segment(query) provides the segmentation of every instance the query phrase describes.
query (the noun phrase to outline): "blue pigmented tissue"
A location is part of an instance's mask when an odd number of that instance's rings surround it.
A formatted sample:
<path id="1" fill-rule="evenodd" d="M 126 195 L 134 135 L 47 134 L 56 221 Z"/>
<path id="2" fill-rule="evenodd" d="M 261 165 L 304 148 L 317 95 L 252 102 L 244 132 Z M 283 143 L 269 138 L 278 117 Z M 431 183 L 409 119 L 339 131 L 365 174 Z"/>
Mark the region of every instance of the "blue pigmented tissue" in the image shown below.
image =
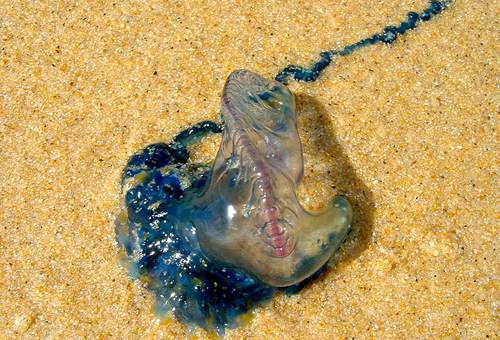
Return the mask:
<path id="1" fill-rule="evenodd" d="M 179 134 L 171 144 L 153 144 L 131 157 L 124 171 L 122 182 L 125 199 L 125 208 L 117 220 L 116 231 L 119 246 L 124 249 L 131 275 L 142 280 L 155 296 L 159 313 L 171 312 L 182 321 L 222 333 L 224 328 L 237 325 L 239 316 L 260 303 L 269 299 L 279 287 L 287 287 L 288 291 L 298 290 L 302 282 L 319 271 L 343 241 L 351 227 L 351 208 L 344 198 L 337 196 L 323 213 L 308 213 L 297 200 L 295 189 L 303 174 L 302 150 L 297 131 L 294 96 L 282 83 L 265 79 L 249 70 L 234 71 L 228 78 L 223 92 L 221 113 L 225 123 L 221 146 L 212 165 L 196 164 L 189 161 L 188 147 L 207 134 L 221 132 L 221 127 L 211 122 L 201 123 Z"/>

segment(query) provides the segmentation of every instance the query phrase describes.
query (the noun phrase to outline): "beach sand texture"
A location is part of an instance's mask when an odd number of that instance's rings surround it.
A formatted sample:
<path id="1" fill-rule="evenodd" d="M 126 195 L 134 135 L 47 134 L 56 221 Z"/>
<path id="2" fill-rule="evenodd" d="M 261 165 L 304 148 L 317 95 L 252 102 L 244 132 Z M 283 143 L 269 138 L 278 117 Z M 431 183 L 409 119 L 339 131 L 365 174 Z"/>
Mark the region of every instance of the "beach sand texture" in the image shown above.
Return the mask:
<path id="1" fill-rule="evenodd" d="M 325 0 L 317 1 L 230 1 L 70 2 L 0 1 L 0 338 L 206 338 L 214 335 L 199 329 L 189 329 L 175 320 L 158 321 L 154 313 L 152 296 L 138 283 L 131 280 L 119 263 L 114 237 L 114 219 L 121 205 L 120 174 L 129 156 L 152 142 L 169 141 L 177 132 L 201 120 L 216 119 L 223 85 L 231 70 L 246 68 L 272 78 L 289 63 L 305 65 L 316 59 L 320 51 L 344 46 L 404 20 L 407 11 L 419 11 L 428 6 L 428 1 Z M 337 60 L 315 83 L 290 83 L 297 98 L 301 138 L 304 145 L 305 177 L 298 195 L 309 208 L 320 208 L 336 193 L 345 194 L 354 205 L 354 232 L 332 262 L 333 267 L 299 294 L 291 297 L 279 295 L 247 317 L 242 327 L 225 332 L 228 339 L 447 338 L 499 338 L 500 328 L 498 185 L 499 38 L 498 25 L 499 1 L 456 1 L 440 15 L 389 45 L 378 44 Z M 211 137 L 194 150 L 194 159 L 211 160 L 218 146 L 219 137 Z"/>

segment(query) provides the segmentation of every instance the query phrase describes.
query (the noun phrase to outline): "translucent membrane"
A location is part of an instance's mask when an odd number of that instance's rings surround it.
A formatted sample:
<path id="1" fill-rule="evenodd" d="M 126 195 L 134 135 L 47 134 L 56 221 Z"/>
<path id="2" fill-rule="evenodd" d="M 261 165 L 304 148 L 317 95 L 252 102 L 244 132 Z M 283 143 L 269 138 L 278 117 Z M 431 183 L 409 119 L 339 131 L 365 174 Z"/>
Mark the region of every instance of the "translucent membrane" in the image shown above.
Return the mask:
<path id="1" fill-rule="evenodd" d="M 295 190 L 303 175 L 302 151 L 297 129 L 294 96 L 282 83 L 265 79 L 251 71 L 242 70 L 231 73 L 227 81 L 223 92 L 221 113 L 225 123 L 222 143 L 216 158 L 206 191 L 198 198 L 188 205 L 190 211 L 194 211 L 191 221 L 196 230 L 201 249 L 209 258 L 241 268 L 271 286 L 287 286 L 300 282 L 318 270 L 330 257 L 344 239 L 350 228 L 352 214 L 348 201 L 338 195 L 323 212 L 315 214 L 306 211 L 297 200 Z"/>

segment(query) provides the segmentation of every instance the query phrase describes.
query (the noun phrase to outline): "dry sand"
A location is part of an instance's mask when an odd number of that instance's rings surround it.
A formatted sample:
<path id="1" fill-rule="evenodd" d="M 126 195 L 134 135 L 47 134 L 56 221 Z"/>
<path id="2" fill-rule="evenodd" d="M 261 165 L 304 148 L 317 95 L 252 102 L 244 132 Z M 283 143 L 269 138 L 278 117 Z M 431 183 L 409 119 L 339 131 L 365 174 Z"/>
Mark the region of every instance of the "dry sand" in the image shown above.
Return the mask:
<path id="1" fill-rule="evenodd" d="M 271 78 L 288 63 L 308 64 L 322 50 L 351 43 L 381 30 L 387 24 L 400 22 L 409 10 L 423 10 L 428 1 L 327 0 L 283 2 L 253 1 L 89 2 L 0 2 L 0 332 L 2 338 L 182 338 L 211 336 L 200 329 L 190 330 L 176 320 L 158 321 L 153 312 L 153 299 L 145 289 L 128 278 L 124 269 L 118 265 L 113 223 L 120 201 L 119 177 L 126 160 L 134 152 L 152 142 L 169 141 L 176 132 L 200 120 L 216 119 L 223 82 L 232 69 L 248 68 Z M 355 206 L 355 232 L 333 261 L 334 267 L 296 297 L 277 296 L 265 307 L 259 308 L 243 327 L 226 332 L 228 338 L 324 339 L 347 338 L 499 338 L 499 287 L 498 176 L 499 42 L 498 25 L 499 1 L 488 1 L 456 1 L 447 11 L 388 46 L 378 44 L 339 60 L 315 84 L 291 83 L 299 103 L 301 137 L 305 145 L 306 175 L 299 196 L 311 207 L 320 207 L 336 192 L 345 193 Z M 212 138 L 196 151 L 196 158 L 211 158 L 219 139 Z"/>

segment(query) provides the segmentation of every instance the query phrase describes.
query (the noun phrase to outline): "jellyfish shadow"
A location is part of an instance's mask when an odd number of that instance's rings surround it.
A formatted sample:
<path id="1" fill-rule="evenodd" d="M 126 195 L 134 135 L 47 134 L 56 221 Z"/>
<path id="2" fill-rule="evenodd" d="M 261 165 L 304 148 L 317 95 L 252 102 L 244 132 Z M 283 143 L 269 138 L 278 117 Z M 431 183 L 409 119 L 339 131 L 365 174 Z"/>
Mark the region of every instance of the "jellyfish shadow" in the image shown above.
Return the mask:
<path id="1" fill-rule="evenodd" d="M 329 266 L 324 267 L 322 271 L 286 293 L 295 293 L 303 289 L 307 289 L 312 282 L 323 279 L 335 271 L 336 264 L 340 262 L 351 262 L 360 256 L 368 246 L 371 240 L 373 225 L 373 217 L 374 205 L 372 192 L 363 182 L 356 173 L 349 160 L 335 136 L 335 128 L 330 118 L 330 114 L 324 106 L 319 101 L 312 97 L 304 94 L 295 94 L 299 124 L 299 132 L 302 136 L 306 131 L 309 138 L 307 143 L 304 147 L 304 158 L 311 156 L 313 161 L 319 156 L 328 154 L 328 182 L 337 194 L 345 196 L 352 205 L 353 213 L 352 229 L 343 245 L 339 256 L 334 256 Z M 321 161 L 324 162 L 324 156 Z"/>

